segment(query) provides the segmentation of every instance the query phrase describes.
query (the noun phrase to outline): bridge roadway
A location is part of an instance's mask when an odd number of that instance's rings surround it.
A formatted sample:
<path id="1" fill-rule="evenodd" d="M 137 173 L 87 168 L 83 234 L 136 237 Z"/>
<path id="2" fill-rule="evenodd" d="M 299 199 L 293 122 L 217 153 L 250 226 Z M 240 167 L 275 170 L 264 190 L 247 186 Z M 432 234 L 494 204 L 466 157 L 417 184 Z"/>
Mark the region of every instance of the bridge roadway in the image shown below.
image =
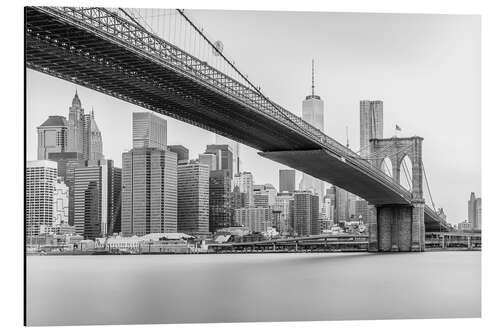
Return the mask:
<path id="1" fill-rule="evenodd" d="M 411 203 L 411 193 L 352 151 L 293 114 L 266 98 L 258 92 L 209 66 L 206 62 L 198 59 L 111 11 L 101 8 L 41 7 L 26 7 L 25 12 L 25 58 L 27 67 L 95 90 L 165 115 L 225 136 L 259 150 L 261 155 L 345 189 L 365 199 L 373 205 L 395 204 L 404 205 Z M 425 206 L 425 224 L 428 231 L 447 230 L 448 226 L 433 210 Z"/>

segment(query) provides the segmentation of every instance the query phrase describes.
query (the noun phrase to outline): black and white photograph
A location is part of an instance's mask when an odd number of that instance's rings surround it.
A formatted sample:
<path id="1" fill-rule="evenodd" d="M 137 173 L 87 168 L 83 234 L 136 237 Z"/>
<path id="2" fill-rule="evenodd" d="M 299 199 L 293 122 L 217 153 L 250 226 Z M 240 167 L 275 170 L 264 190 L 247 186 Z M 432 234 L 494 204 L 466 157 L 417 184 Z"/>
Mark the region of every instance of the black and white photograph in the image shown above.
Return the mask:
<path id="1" fill-rule="evenodd" d="M 482 13 L 455 13 L 356 12 L 316 10 L 195 9 L 161 1 L 154 8 L 137 1 L 131 6 L 25 5 L 22 9 L 24 53 L 24 224 L 24 326 L 46 326 L 184 324 L 482 318 L 482 154 L 495 152 L 482 150 Z M 485 219 L 485 231 L 495 221 Z"/>

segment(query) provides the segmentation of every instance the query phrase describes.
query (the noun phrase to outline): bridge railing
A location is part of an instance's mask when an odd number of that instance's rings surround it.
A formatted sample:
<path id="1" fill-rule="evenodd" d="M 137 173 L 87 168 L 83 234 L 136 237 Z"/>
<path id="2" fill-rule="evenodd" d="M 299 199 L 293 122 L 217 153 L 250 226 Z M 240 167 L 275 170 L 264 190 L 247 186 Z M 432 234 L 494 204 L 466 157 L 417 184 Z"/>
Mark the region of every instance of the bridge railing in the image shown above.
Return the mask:
<path id="1" fill-rule="evenodd" d="M 345 162 L 351 164 L 391 188 L 407 201 L 411 200 L 411 193 L 399 184 L 395 183 L 393 179 L 367 161 L 363 160 L 360 156 L 296 115 L 273 102 L 259 91 L 250 88 L 246 85 L 210 66 L 204 61 L 189 54 L 128 19 L 110 10 L 102 8 L 74 7 L 39 7 L 39 9 L 65 20 L 70 20 L 74 24 L 91 31 L 99 36 L 117 43 L 123 47 L 138 52 L 146 52 L 152 60 L 160 64 L 171 68 L 195 80 L 201 81 L 205 84 L 259 113 L 278 121 L 289 128 L 298 132 L 306 138 L 313 141 L 326 150 Z"/>

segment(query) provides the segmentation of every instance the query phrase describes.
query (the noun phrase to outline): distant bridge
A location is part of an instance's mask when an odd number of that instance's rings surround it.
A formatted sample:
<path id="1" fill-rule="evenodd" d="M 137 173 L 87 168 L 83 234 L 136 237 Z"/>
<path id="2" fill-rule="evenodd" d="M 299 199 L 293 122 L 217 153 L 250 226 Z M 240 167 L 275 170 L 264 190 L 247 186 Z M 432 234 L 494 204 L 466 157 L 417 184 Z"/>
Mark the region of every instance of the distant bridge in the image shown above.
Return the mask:
<path id="1" fill-rule="evenodd" d="M 423 228 L 428 231 L 448 230 L 450 226 L 429 207 L 424 205 L 422 190 L 421 138 L 405 138 L 404 144 L 407 150 L 400 153 L 412 156 L 414 185 L 411 193 L 383 172 L 374 161 L 368 161 L 263 95 L 250 81 L 236 79 L 152 33 L 125 11 L 114 11 L 102 8 L 26 7 L 25 12 L 25 54 L 27 67 L 92 89 L 230 138 L 259 150 L 261 155 L 309 174 L 364 198 L 371 204 L 370 241 L 372 250 L 423 250 Z M 382 151 L 378 142 L 372 142 L 372 152 Z"/>

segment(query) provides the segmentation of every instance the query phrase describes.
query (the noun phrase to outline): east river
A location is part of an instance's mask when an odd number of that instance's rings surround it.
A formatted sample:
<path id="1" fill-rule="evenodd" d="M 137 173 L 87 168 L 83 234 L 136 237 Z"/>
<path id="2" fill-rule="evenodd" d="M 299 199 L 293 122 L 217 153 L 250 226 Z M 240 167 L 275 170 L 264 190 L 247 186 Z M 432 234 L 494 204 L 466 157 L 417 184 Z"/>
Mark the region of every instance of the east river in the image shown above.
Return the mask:
<path id="1" fill-rule="evenodd" d="M 400 253 L 379 254 L 357 253 L 235 254 L 201 255 L 135 255 L 113 256 L 28 256 L 27 261 L 27 325 L 142 324 L 171 323 L 336 320 L 479 317 L 481 313 L 481 252 L 450 252 Z"/>

